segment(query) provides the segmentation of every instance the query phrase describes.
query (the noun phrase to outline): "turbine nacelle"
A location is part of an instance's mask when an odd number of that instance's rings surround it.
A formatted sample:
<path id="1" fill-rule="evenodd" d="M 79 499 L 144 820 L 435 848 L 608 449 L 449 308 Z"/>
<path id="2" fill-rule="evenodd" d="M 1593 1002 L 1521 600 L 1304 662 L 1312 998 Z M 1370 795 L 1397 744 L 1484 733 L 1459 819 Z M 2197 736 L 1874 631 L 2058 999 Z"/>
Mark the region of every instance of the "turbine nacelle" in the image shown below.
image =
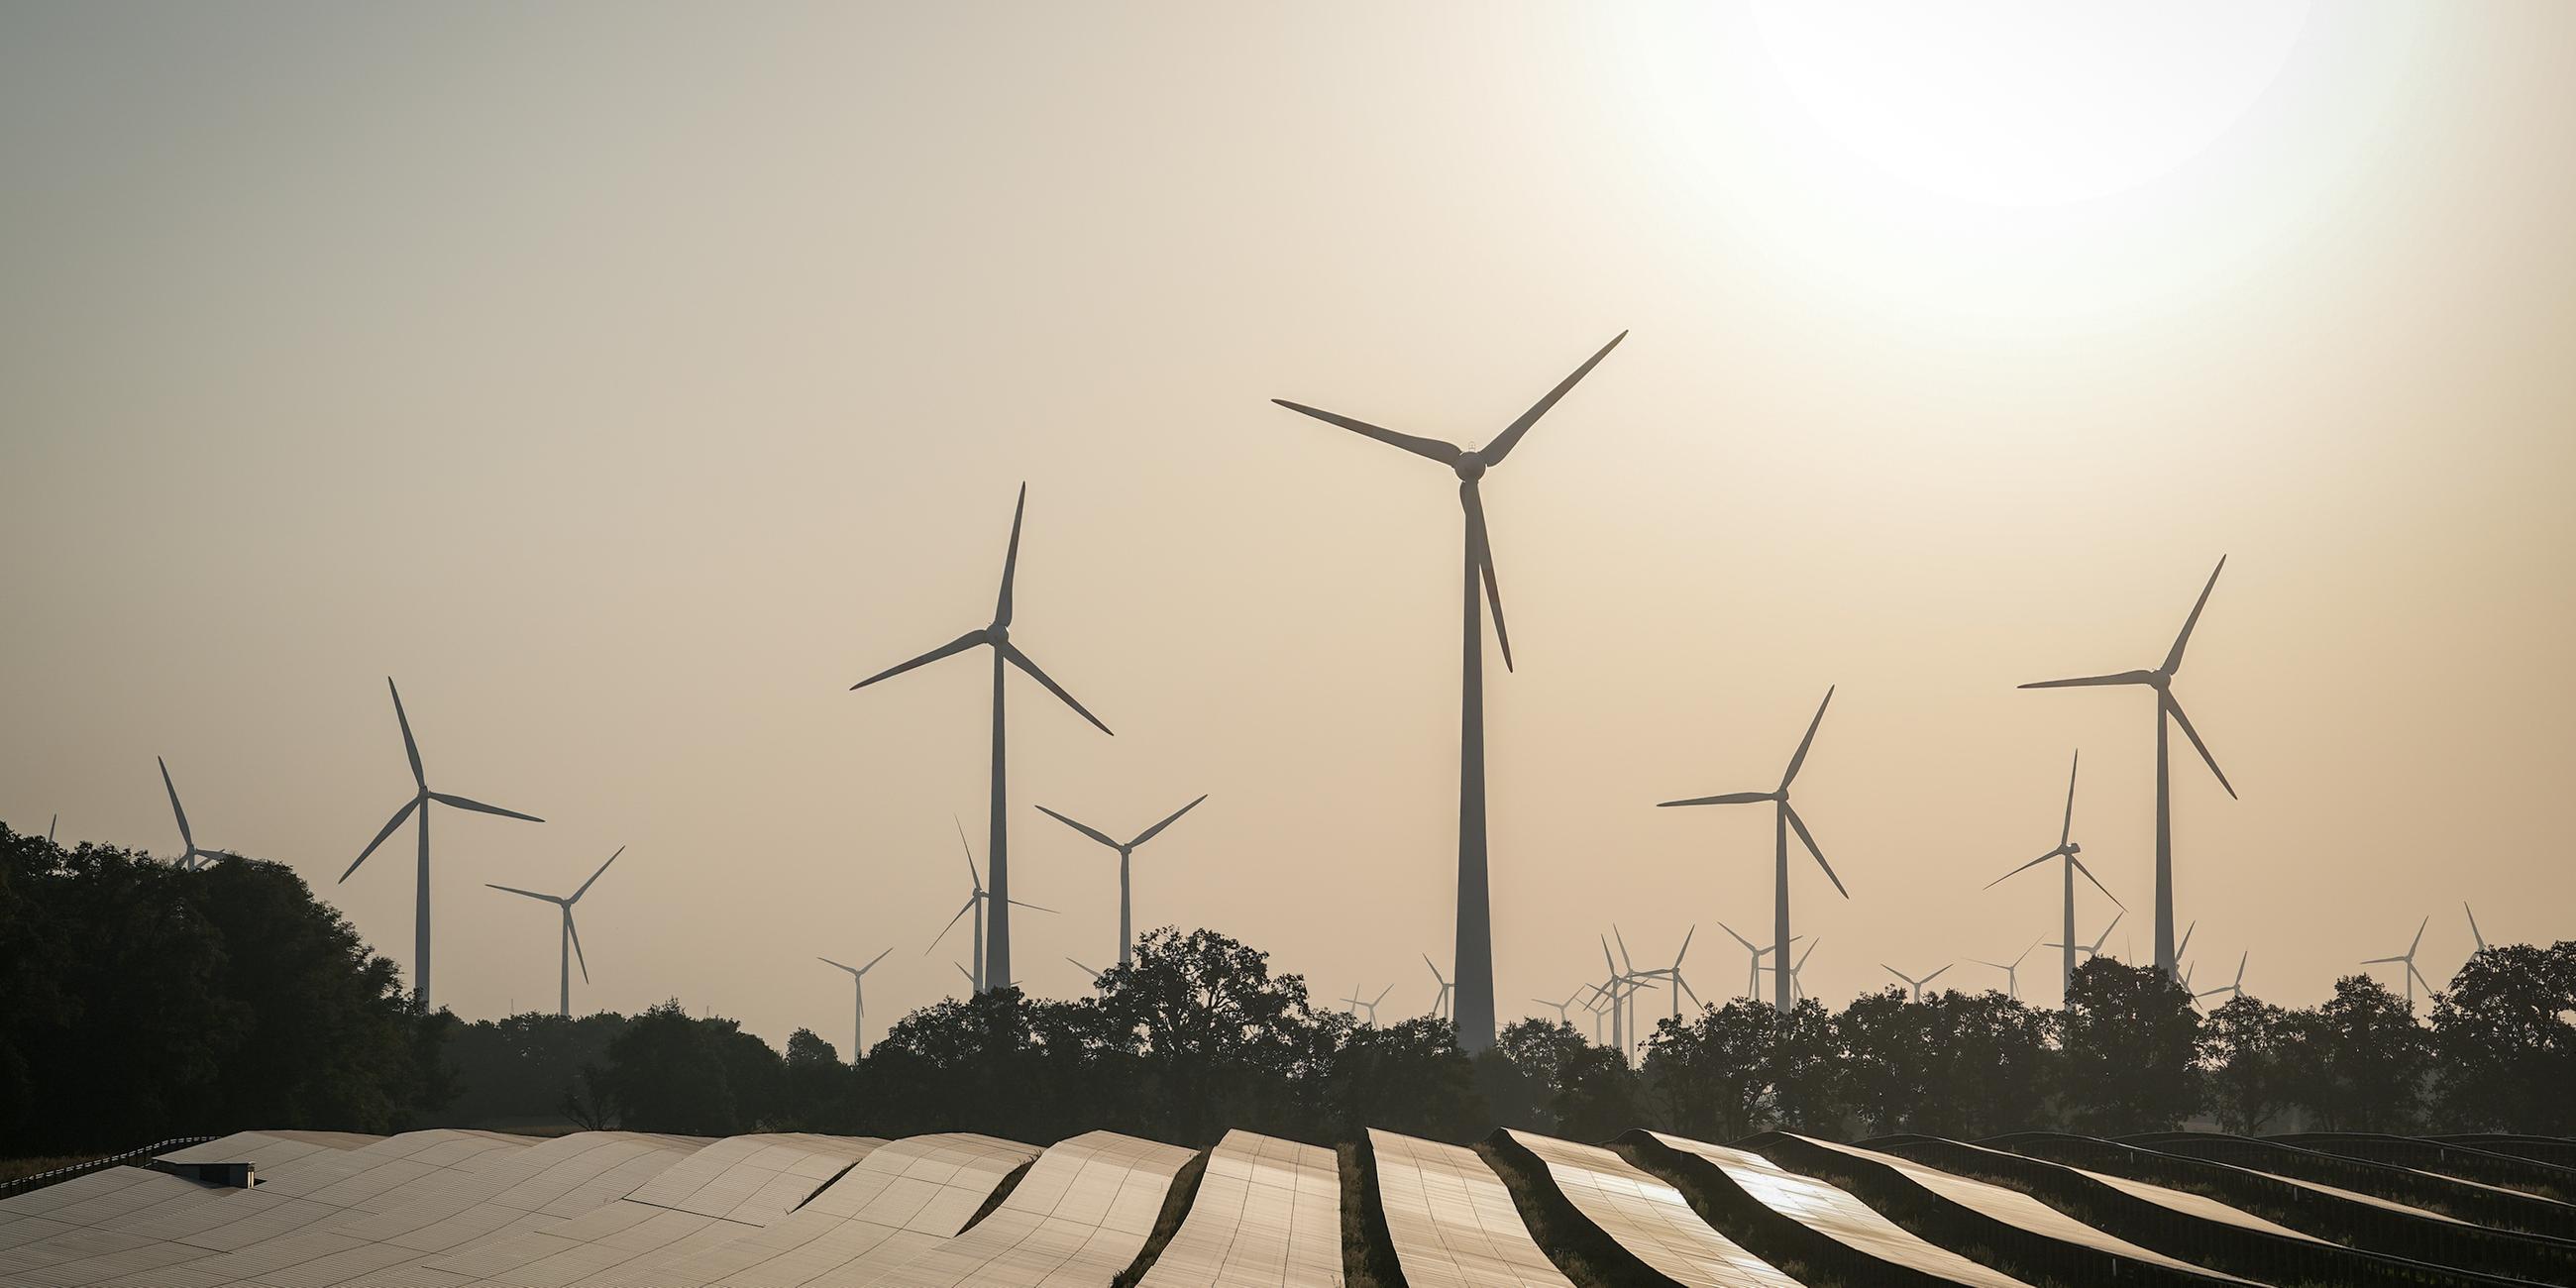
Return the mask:
<path id="1" fill-rule="evenodd" d="M 1487 465 L 1476 450 L 1463 450 L 1452 465 L 1457 477 L 1466 483 L 1474 483 L 1486 473 Z"/>

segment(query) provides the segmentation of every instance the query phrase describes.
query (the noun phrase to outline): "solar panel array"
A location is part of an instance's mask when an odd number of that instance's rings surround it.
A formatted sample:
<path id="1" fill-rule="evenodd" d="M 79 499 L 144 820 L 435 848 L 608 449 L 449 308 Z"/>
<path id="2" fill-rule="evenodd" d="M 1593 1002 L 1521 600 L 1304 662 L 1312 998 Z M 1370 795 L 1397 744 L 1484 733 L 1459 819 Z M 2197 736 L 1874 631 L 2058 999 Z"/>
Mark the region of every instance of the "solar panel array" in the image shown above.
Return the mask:
<path id="1" fill-rule="evenodd" d="M 1234 1130 L 1206 1153 L 1102 1131 L 1044 1148 L 964 1133 L 891 1140 L 783 1133 L 716 1139 L 589 1131 L 546 1141 L 484 1132 L 423 1131 L 382 1138 L 323 1132 L 246 1132 L 175 1151 L 156 1162 L 256 1164 L 258 1185 L 229 1189 L 142 1167 L 112 1167 L 0 1200 L 0 1286 L 39 1288 L 967 1288 L 1339 1288 L 1358 1266 L 1390 1288 L 1561 1288 L 1612 1281 L 1708 1288 L 1784 1288 L 1821 1281 L 1988 1288 L 2103 1281 L 2176 1288 L 2229 1283 L 2576 1284 L 2576 1165 L 2570 1142 L 2508 1137 L 2513 1152 L 2377 1136 L 2254 1140 L 2174 1133 L 2113 1142 L 2038 1134 L 1973 1144 L 1902 1136 L 1858 1146 L 1772 1133 L 1727 1146 L 1638 1131 L 1602 1147 L 1511 1130 L 1471 1148 L 1372 1130 L 1346 1161 L 1329 1148 Z"/>

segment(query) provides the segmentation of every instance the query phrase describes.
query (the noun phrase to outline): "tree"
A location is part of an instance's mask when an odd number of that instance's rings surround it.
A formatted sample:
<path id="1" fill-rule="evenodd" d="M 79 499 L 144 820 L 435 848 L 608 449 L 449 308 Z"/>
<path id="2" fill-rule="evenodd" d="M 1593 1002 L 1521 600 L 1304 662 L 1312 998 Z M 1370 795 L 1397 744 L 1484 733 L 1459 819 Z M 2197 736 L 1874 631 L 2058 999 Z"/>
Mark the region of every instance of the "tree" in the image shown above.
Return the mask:
<path id="1" fill-rule="evenodd" d="M 1771 1004 L 1738 997 L 1721 1006 L 1709 1006 L 1686 1020 L 1663 1019 L 1649 1042 L 1644 1068 L 1647 1092 L 1660 1117 L 1676 1134 L 1721 1143 L 1752 1133 L 1770 1099 L 1778 1038 L 1786 1020 Z"/>
<path id="2" fill-rule="evenodd" d="M 1148 1082 L 1143 1092 L 1168 1140 L 1210 1146 L 1243 1116 L 1274 1122 L 1288 1109 L 1275 1094 L 1291 1076 L 1306 1046 L 1301 1034 L 1312 1022 L 1307 990 L 1300 975 L 1271 976 L 1266 953 L 1205 928 L 1184 934 L 1169 926 L 1146 933 L 1136 945 L 1130 965 L 1112 968 L 1099 978 L 1100 1005 L 1108 1026 L 1131 1040 L 1120 1044 L 1136 1053 L 1136 1070 Z"/>
<path id="3" fill-rule="evenodd" d="M 625 1130 L 718 1136 L 752 1131 L 774 1120 L 781 1062 L 776 1052 L 730 1019 L 690 1017 L 675 998 L 634 1017 L 609 1046 L 607 1065 L 587 1079 L 605 1114 Z"/>
<path id="4" fill-rule="evenodd" d="M 2431 1038 L 2401 997 L 2365 975 L 2339 978 L 2333 996 L 2320 1006 L 2288 1014 L 2288 1058 L 2294 1102 L 2311 1116 L 2312 1124 L 2324 1130 L 2406 1132 L 2418 1128 L 2431 1062 Z"/>
<path id="5" fill-rule="evenodd" d="M 2200 1060 L 2211 1109 L 2223 1131 L 2247 1135 L 2260 1134 L 2292 1100 L 2292 1075 L 2287 1062 L 2291 1036 L 2287 1014 L 2280 1008 L 2241 993 L 2207 1016 L 2202 1029 Z"/>
<path id="6" fill-rule="evenodd" d="M 1850 1106 L 1874 1135 L 1913 1130 L 1926 1109 L 1935 1039 L 1930 1008 L 1909 1001 L 1906 991 L 1891 986 L 1856 998 L 1834 1021 L 1834 1031 L 1843 1056 L 1838 1079 Z"/>
<path id="7" fill-rule="evenodd" d="M 1921 1105 L 1914 1117 L 1915 1130 L 1967 1140 L 2048 1126 L 2049 1092 L 2055 1064 L 2053 1015 L 2030 1008 L 1997 990 L 1972 993 L 1949 991 L 1925 996 L 1920 1006 L 1928 1033 Z"/>
<path id="8" fill-rule="evenodd" d="M 2576 1135 L 2576 1046 L 2576 941 L 2561 941 L 2544 950 L 2530 945 L 2501 945 L 2479 951 L 2435 998 L 2432 1016 L 2434 1053 L 2439 1057 L 2441 1116 L 2457 1130 L 2507 1130 L 2538 1134 Z"/>
<path id="9" fill-rule="evenodd" d="M 2186 988 L 2153 966 L 2132 966 L 2097 956 L 2079 966 L 2069 985 L 2061 1026 L 2058 1092 L 2070 1130 L 2102 1135 L 2173 1129 L 2199 1108 L 2202 1098 L 2197 1066 L 2199 1021 Z"/>

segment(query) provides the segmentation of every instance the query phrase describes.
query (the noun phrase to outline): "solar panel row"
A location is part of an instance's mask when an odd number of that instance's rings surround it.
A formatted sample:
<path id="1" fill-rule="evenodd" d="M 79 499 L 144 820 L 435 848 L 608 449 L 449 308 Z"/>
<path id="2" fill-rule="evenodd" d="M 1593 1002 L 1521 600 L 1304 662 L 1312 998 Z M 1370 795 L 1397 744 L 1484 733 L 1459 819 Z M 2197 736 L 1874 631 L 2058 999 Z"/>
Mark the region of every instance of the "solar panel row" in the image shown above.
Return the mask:
<path id="1" fill-rule="evenodd" d="M 2142 1137 L 2128 1143 L 2036 1134 L 1973 1145 L 1922 1137 L 1893 1137 L 1861 1147 L 1774 1132 L 1729 1147 L 1641 1130 L 1603 1147 L 1510 1130 L 1470 1148 L 1371 1130 L 1355 1173 L 1325 1148 L 1234 1130 L 1207 1154 L 1195 1189 L 1178 1186 L 1198 1152 L 1101 1131 L 1044 1148 L 962 1133 L 892 1140 L 775 1133 L 719 1140 L 595 1131 L 545 1141 L 483 1132 L 426 1131 L 381 1138 L 318 1132 L 244 1132 L 165 1155 L 170 1163 L 254 1162 L 257 1186 L 216 1187 L 145 1168 L 119 1166 L 0 1200 L 0 1285 L 55 1288 L 1014 1288 L 1339 1288 L 1357 1264 L 1389 1266 L 1411 1288 L 1565 1288 L 1603 1282 L 1766 1288 L 1822 1282 L 2008 1288 L 2051 1282 L 2115 1282 L 2181 1288 L 2218 1284 L 2576 1284 L 2576 1242 L 2422 1205 L 2429 1185 L 2472 1206 L 2497 1186 L 2423 1167 L 2478 1144 L 2333 1137 L 2337 1150 L 2230 1138 Z M 2499 1205 L 2541 1225 L 2576 1213 L 2529 1187 Z M 2328 1159 L 2329 1180 L 2289 1175 L 2282 1151 Z M 2459 1169 L 2529 1176 L 2483 1158 Z M 2510 1155 L 2512 1167 L 2547 1168 L 2549 1161 Z"/>

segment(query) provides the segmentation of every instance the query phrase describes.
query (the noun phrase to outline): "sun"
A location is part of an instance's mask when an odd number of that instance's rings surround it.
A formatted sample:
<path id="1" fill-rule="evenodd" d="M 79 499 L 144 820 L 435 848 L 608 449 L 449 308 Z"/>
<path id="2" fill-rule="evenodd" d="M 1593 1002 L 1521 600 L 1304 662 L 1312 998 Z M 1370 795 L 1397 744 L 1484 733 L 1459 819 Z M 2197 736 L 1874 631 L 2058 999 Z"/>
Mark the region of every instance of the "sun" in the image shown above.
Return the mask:
<path id="1" fill-rule="evenodd" d="M 2156 4 L 2071 3 L 2066 0 L 1977 0 L 1973 3 L 1818 3 L 1813 0 L 1759 0 L 1752 9 L 1759 38 L 1791 93 L 1827 134 L 1867 161 L 1914 186 L 1963 201 L 2018 208 L 2091 201 L 2142 187 L 2181 169 L 2225 133 L 2258 102 L 2288 61 L 2312 8 L 2308 0 L 2189 0 Z"/>

